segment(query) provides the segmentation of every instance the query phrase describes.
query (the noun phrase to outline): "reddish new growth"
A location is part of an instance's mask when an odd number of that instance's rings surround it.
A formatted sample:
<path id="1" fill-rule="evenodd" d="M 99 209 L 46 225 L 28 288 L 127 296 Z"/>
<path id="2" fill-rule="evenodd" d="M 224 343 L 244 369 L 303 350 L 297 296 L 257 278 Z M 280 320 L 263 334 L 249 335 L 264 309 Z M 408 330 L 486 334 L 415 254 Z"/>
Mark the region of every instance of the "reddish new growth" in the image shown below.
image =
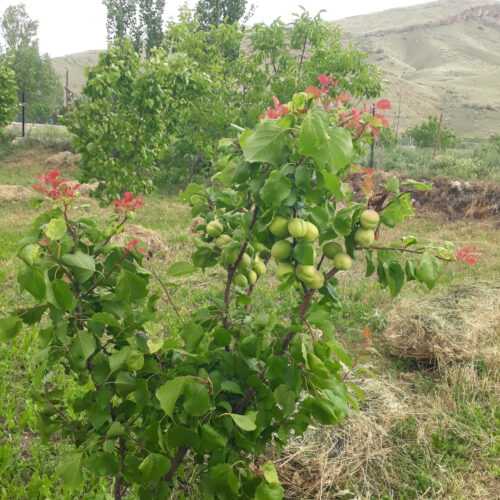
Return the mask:
<path id="1" fill-rule="evenodd" d="M 140 247 L 138 249 L 137 247 L 139 243 L 140 242 L 136 239 L 130 241 L 125 245 L 125 249 L 129 252 L 131 252 L 135 250 L 142 254 L 142 255 L 146 255 L 146 253 L 145 249 Z"/>
<path id="2" fill-rule="evenodd" d="M 318 80 L 324 85 L 320 88 L 321 92 L 326 94 L 330 94 L 332 87 L 337 87 L 338 85 L 338 81 L 333 78 L 332 76 L 328 76 L 324 74 L 319 76 L 318 75 Z"/>
<path id="3" fill-rule="evenodd" d="M 273 97 L 274 107 L 274 109 L 268 106 L 268 110 L 266 112 L 266 116 L 271 119 L 277 119 L 290 113 L 290 110 L 284 105 L 280 104 L 280 101 L 276 98 L 278 97 Z M 262 115 L 259 115 L 261 119 L 266 118 Z"/>
<path id="4" fill-rule="evenodd" d="M 54 200 L 75 198 L 78 189 L 80 185 L 78 184 L 68 185 L 69 179 L 64 179 L 58 178 L 62 171 L 58 170 L 51 170 L 49 173 L 35 176 L 42 182 L 40 184 L 36 184 L 32 186 L 34 190 Z"/>
<path id="5" fill-rule="evenodd" d="M 115 206 L 114 212 L 119 213 L 125 213 L 130 211 L 134 211 L 136 208 L 144 205 L 144 201 L 142 199 L 142 195 L 138 195 L 136 199 L 133 194 L 129 192 L 125 192 L 124 197 L 121 199 L 111 202 L 111 204 Z"/>
<path id="6" fill-rule="evenodd" d="M 462 261 L 468 264 L 473 265 L 477 263 L 477 260 L 483 257 L 482 253 L 477 252 L 477 245 L 472 248 L 467 246 L 462 249 L 457 249 L 459 250 L 455 252 L 455 256 L 458 261 Z"/>

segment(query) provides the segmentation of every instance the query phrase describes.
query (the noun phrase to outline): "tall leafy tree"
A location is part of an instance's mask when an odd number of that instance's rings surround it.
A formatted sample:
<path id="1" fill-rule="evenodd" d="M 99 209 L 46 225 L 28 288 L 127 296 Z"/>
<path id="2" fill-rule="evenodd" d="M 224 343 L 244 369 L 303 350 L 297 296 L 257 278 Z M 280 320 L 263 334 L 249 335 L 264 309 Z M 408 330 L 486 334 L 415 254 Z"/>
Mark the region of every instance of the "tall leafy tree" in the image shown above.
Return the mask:
<path id="1" fill-rule="evenodd" d="M 224 23 L 229 24 L 233 24 L 241 22 L 245 22 L 252 16 L 255 7 L 252 5 L 247 9 L 248 0 L 199 0 L 196 6 L 196 11 L 201 27 L 205 29 L 212 27 L 217 27 Z"/>
<path id="2" fill-rule="evenodd" d="M 40 55 L 37 36 L 38 22 L 30 19 L 23 4 L 8 7 L 2 16 L 0 24 L 2 35 L 6 43 L 6 52 L 11 62 L 11 66 L 15 74 L 16 85 L 18 89 L 19 100 L 24 92 L 26 107 L 26 119 L 31 122 L 41 123 L 48 122 L 63 104 L 63 88 L 47 54 Z"/>
<path id="3" fill-rule="evenodd" d="M 37 38 L 38 21 L 30 19 L 27 12 L 24 4 L 20 4 L 7 7 L 1 19 L 0 31 L 5 41 L 8 50 L 13 51 L 36 44 Z"/>
<path id="4" fill-rule="evenodd" d="M 107 9 L 107 38 L 109 43 L 117 39 L 128 39 L 132 41 L 134 49 L 141 54 L 143 50 L 148 58 L 151 53 L 152 48 L 160 45 L 163 38 L 163 19 L 165 7 L 165 0 L 102 0 Z"/>
<path id="5" fill-rule="evenodd" d="M 17 101 L 15 75 L 9 64 L 9 60 L 5 57 L 0 57 L 0 129 L 4 126 L 8 124 L 15 114 L 15 108 Z"/>

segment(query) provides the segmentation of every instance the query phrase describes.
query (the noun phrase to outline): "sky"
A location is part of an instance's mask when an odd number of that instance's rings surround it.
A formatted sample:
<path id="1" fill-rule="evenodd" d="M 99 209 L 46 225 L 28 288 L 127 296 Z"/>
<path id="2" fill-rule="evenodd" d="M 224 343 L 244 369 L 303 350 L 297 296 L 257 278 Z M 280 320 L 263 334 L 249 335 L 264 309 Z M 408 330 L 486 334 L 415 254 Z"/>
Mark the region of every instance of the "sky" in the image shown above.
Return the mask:
<path id="1" fill-rule="evenodd" d="M 0 16 L 9 5 L 24 3 L 31 18 L 39 21 L 38 37 L 41 52 L 54 57 L 91 50 L 106 49 L 106 9 L 100 0 L 0 0 Z M 299 5 L 304 5 L 312 16 L 324 8 L 323 19 L 330 21 L 352 16 L 371 13 L 393 8 L 403 7 L 429 2 L 427 0 L 307 0 L 250 0 L 256 7 L 255 13 L 249 23 L 263 22 L 268 23 L 279 17 L 286 22 L 291 21 L 294 13 L 299 11 Z M 175 18 L 178 8 L 183 4 L 193 7 L 198 2 L 194 0 L 166 0 L 166 18 Z"/>

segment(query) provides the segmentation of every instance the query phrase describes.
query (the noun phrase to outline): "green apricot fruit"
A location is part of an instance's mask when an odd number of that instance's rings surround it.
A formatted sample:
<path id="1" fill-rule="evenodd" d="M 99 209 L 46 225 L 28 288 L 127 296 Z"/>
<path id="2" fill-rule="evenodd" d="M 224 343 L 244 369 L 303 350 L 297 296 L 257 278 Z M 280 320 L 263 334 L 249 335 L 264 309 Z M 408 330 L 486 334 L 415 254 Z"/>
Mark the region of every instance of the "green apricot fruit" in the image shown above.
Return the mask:
<path id="1" fill-rule="evenodd" d="M 330 259 L 334 258 L 336 254 L 341 253 L 343 252 L 343 248 L 339 243 L 331 241 L 324 244 L 323 248 L 323 252 L 326 257 Z"/>
<path id="2" fill-rule="evenodd" d="M 333 262 L 334 266 L 339 270 L 348 270 L 352 268 L 353 262 L 351 258 L 348 254 L 344 253 L 339 253 L 334 256 Z"/>
<path id="3" fill-rule="evenodd" d="M 258 276 L 256 272 L 252 270 L 250 270 L 247 275 L 248 282 L 250 285 L 254 284 L 257 280 Z"/>
<path id="4" fill-rule="evenodd" d="M 371 245 L 373 243 L 374 239 L 374 231 L 371 229 L 365 229 L 361 228 L 356 231 L 356 232 L 354 236 L 355 241 L 362 247 L 367 247 Z"/>
<path id="5" fill-rule="evenodd" d="M 266 271 L 266 267 L 263 261 L 255 259 L 252 265 L 253 272 L 254 271 L 257 275 L 258 276 L 262 276 Z"/>
<path id="6" fill-rule="evenodd" d="M 307 225 L 307 230 L 306 234 L 303 238 L 304 240 L 309 241 L 315 241 L 319 236 L 319 232 L 317 227 L 312 223 L 307 221 L 306 223 Z"/>
<path id="7" fill-rule="evenodd" d="M 222 253 L 224 261 L 228 264 L 235 264 L 239 254 L 239 251 L 236 249 L 229 250 L 223 249 Z"/>
<path id="8" fill-rule="evenodd" d="M 284 240 L 280 240 L 273 245 L 271 249 L 271 255 L 278 260 L 285 260 L 291 255 L 292 249 L 291 245 L 288 241 Z"/>
<path id="9" fill-rule="evenodd" d="M 251 265 L 251 261 L 252 263 L 251 257 L 246 253 L 244 253 L 238 265 L 238 269 L 244 270 L 249 268 Z"/>
<path id="10" fill-rule="evenodd" d="M 209 236 L 216 237 L 217 237 L 222 234 L 223 230 L 223 228 L 222 224 L 218 221 L 212 221 L 207 224 L 206 228 L 206 232 L 207 232 Z"/>
<path id="11" fill-rule="evenodd" d="M 288 221 L 285 217 L 278 216 L 273 219 L 273 220 L 269 226 L 269 229 L 272 234 L 278 237 L 282 237 L 288 234 Z"/>
<path id="12" fill-rule="evenodd" d="M 244 288 L 248 287 L 248 282 L 247 277 L 241 274 L 237 274 L 234 278 L 234 283 L 238 286 L 242 288 Z"/>
<path id="13" fill-rule="evenodd" d="M 288 263 L 280 263 L 277 267 L 276 274 L 277 278 L 281 281 L 282 281 L 287 278 L 290 274 L 294 273 L 295 269 L 294 269 L 293 265 L 292 265 Z"/>
<path id="14" fill-rule="evenodd" d="M 316 270 L 315 266 L 311 265 L 298 265 L 295 270 L 296 276 L 302 281 L 308 285 L 313 281 L 315 274 Z"/>
<path id="15" fill-rule="evenodd" d="M 232 238 L 229 235 L 225 234 L 221 234 L 215 241 L 215 245 L 219 248 L 221 248 L 231 242 Z"/>
<path id="16" fill-rule="evenodd" d="M 363 228 L 368 229 L 375 229 L 379 223 L 380 219 L 379 214 L 375 210 L 369 209 L 364 211 L 363 211 L 360 217 L 360 223 Z"/>
<path id="17" fill-rule="evenodd" d="M 307 234 L 308 228 L 307 222 L 299 218 L 291 218 L 288 224 L 288 232 L 295 238 L 303 238 Z"/>
<path id="18" fill-rule="evenodd" d="M 323 287 L 325 280 L 324 276 L 322 272 L 318 270 L 314 273 L 313 279 L 308 283 L 309 288 L 314 289 L 319 289 Z"/>

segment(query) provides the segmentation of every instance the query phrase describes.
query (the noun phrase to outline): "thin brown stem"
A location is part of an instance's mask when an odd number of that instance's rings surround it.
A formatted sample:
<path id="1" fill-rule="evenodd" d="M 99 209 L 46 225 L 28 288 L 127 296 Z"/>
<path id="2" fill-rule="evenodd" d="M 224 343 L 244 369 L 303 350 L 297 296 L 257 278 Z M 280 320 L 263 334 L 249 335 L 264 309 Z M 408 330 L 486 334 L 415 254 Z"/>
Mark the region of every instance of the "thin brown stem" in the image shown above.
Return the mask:
<path id="1" fill-rule="evenodd" d="M 177 451 L 171 463 L 171 467 L 169 471 L 168 471 L 163 478 L 163 481 L 168 482 L 172 480 L 175 475 L 177 470 L 182 463 L 184 458 L 187 453 L 189 448 L 186 446 L 180 446 Z"/>
<path id="2" fill-rule="evenodd" d="M 425 251 L 413 250 L 405 248 L 397 247 L 375 246 L 371 246 L 367 247 L 357 247 L 357 250 L 369 249 L 374 250 L 386 250 L 399 251 L 407 253 L 418 254 L 422 254 L 426 253 Z M 454 260 L 439 256 L 440 255 L 431 254 L 435 257 L 443 261 L 450 262 L 454 262 Z"/>
<path id="3" fill-rule="evenodd" d="M 176 314 L 179 319 L 182 320 L 182 318 L 178 309 L 174 302 L 171 294 L 157 273 L 153 270 L 152 269 L 152 273 L 156 280 L 157 279 L 161 286 L 166 296 L 168 301 L 172 307 Z"/>

